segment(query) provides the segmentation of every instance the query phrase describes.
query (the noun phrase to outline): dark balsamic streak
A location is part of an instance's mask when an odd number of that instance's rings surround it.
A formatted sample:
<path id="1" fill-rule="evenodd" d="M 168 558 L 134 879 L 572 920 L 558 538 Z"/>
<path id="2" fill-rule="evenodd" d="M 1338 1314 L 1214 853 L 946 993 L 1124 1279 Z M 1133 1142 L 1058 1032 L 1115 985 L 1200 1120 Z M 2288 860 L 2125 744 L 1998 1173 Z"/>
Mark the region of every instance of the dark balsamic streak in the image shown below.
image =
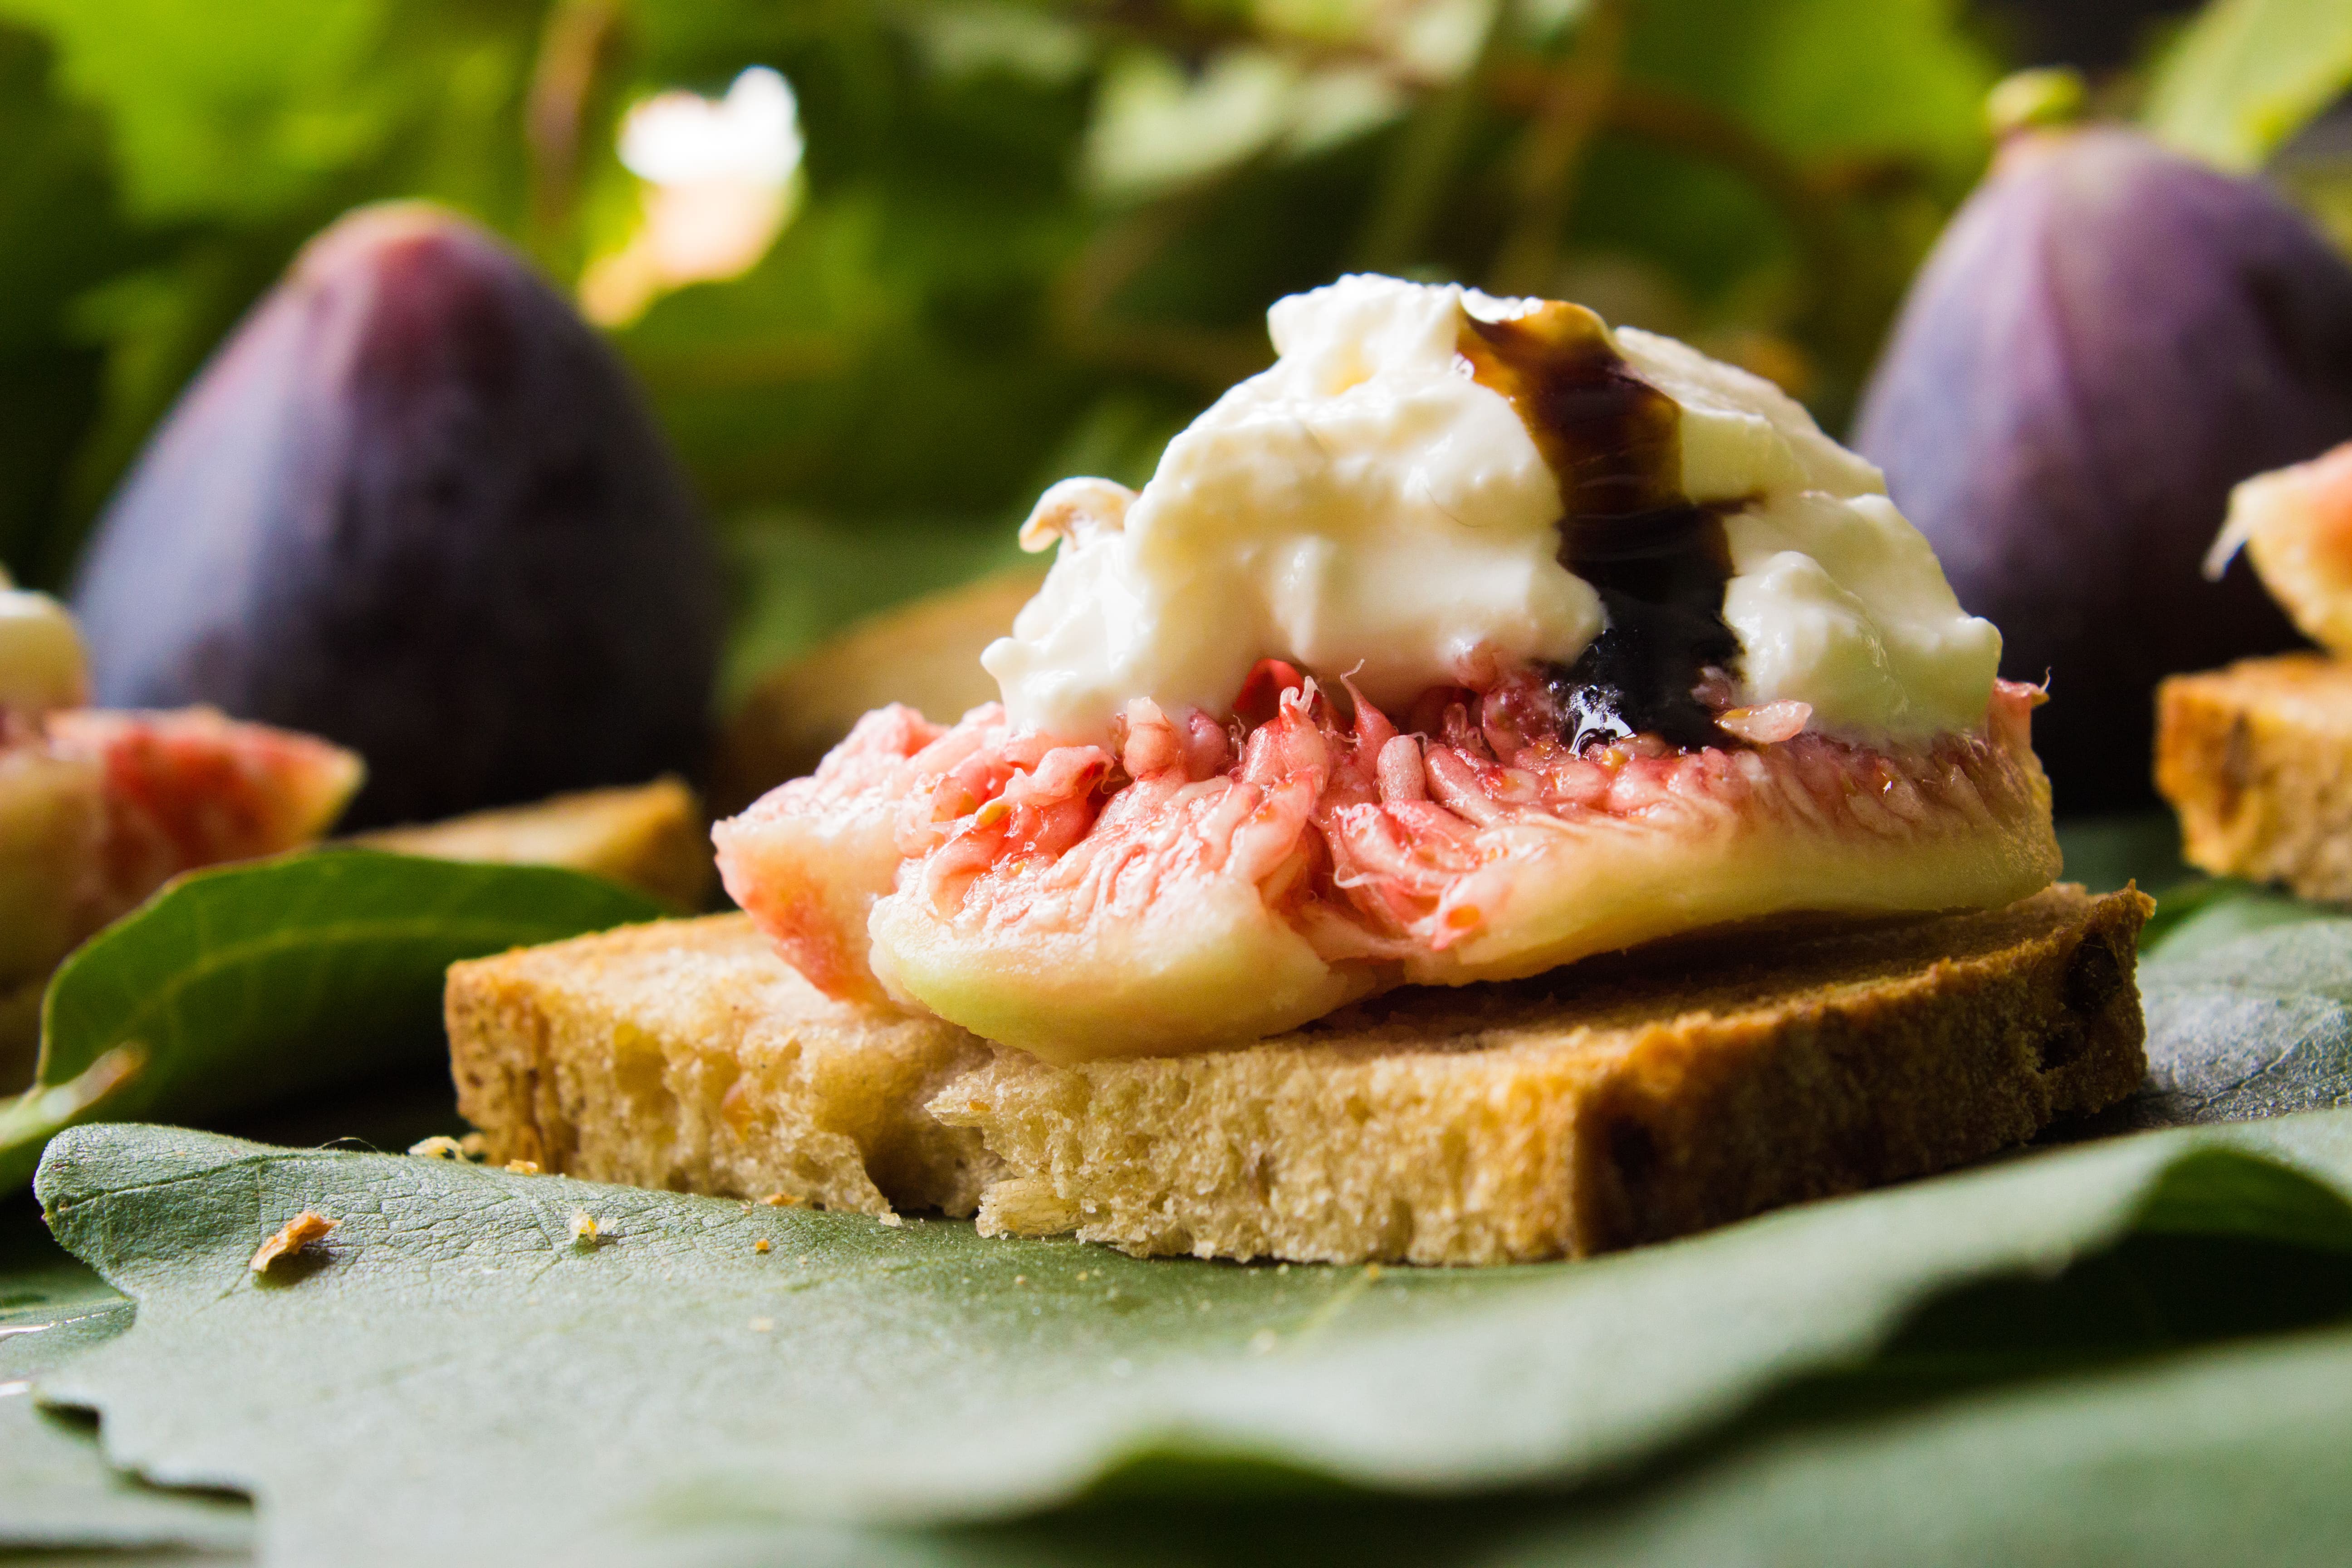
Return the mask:
<path id="1" fill-rule="evenodd" d="M 1720 616 L 1731 566 L 1721 509 L 1693 504 L 1681 491 L 1679 405 L 1637 376 L 1610 344 L 1599 317 L 1578 305 L 1545 301 L 1518 318 L 1489 322 L 1465 314 L 1456 342 L 1475 379 L 1511 401 L 1559 481 L 1562 503 L 1560 563 L 1596 588 L 1607 617 L 1604 629 L 1570 667 L 1550 666 L 1547 681 L 1562 737 L 1573 748 L 1647 732 L 1682 749 L 1733 744 L 1694 693 L 1709 667 L 1732 671 L 1738 655 L 1738 640 Z"/>

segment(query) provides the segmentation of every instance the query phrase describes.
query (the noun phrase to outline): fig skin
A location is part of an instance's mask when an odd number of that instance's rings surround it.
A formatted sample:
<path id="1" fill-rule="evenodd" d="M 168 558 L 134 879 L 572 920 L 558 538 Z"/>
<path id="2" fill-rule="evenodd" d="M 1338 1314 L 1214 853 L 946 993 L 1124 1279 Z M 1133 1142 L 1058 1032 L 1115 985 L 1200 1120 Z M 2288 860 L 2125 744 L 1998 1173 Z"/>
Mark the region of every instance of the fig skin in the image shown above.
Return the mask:
<path id="1" fill-rule="evenodd" d="M 520 258 L 461 217 L 419 203 L 358 209 L 314 238 L 183 396 L 107 509 L 73 591 L 100 704 L 131 709 L 211 703 L 233 715 L 316 733 L 360 752 L 370 773 L 346 826 L 425 820 L 571 790 L 700 771 L 723 613 L 715 553 L 688 488 L 616 356 Z"/>
<path id="2" fill-rule="evenodd" d="M 2181 160 L 2129 131 L 2095 128 L 2024 134 L 2005 146 L 1990 175 L 1954 218 L 1916 281 L 1863 398 L 1853 445 L 1885 470 L 1892 497 L 1932 542 L 1962 604 L 2002 629 L 2004 677 L 2051 683 L 2052 700 L 2037 718 L 2035 739 L 2062 812 L 2123 809 L 2152 802 L 2153 689 L 2162 676 L 2296 645 L 2294 630 L 2242 563 L 2216 586 L 2199 572 L 2237 479 L 2314 455 L 2352 435 L 2352 272 L 2301 216 L 2262 186 Z"/>

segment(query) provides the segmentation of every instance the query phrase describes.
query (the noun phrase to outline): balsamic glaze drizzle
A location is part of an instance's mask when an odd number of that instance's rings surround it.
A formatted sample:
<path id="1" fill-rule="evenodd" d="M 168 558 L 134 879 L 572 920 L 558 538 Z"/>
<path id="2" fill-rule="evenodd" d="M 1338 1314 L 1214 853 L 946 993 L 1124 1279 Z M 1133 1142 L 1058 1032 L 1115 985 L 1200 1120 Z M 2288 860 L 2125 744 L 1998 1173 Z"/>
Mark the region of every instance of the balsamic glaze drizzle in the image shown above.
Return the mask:
<path id="1" fill-rule="evenodd" d="M 1597 589 L 1606 615 L 1606 626 L 1572 665 L 1548 667 L 1547 682 L 1562 737 L 1572 750 L 1646 731 L 1683 749 L 1734 744 L 1694 692 L 1708 668 L 1735 671 L 1738 642 L 1720 616 L 1724 590 L 1732 568 L 1721 509 L 1693 504 L 1681 490 L 1679 405 L 1638 377 L 1612 348 L 1598 316 L 1578 305 L 1548 301 L 1514 319 L 1488 322 L 1465 313 L 1456 343 L 1476 380 L 1509 399 L 1558 479 L 1562 501 L 1560 563 Z"/>

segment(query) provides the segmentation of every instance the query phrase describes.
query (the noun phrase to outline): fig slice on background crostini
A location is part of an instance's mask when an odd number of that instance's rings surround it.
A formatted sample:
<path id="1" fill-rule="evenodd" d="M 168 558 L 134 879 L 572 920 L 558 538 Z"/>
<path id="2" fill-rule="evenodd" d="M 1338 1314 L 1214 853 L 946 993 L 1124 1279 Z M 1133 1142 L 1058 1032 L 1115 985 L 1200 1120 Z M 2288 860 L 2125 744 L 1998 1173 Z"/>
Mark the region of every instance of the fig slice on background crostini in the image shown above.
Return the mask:
<path id="1" fill-rule="evenodd" d="M 0 1093 L 28 1078 L 38 1035 L 39 997 L 50 971 L 73 947 L 186 869 L 278 853 L 314 841 L 332 825 L 362 782 L 364 766 L 355 754 L 306 734 L 228 719 L 210 709 L 126 712 L 83 707 L 89 689 L 82 644 L 71 616 L 48 595 L 16 588 L 0 574 Z"/>

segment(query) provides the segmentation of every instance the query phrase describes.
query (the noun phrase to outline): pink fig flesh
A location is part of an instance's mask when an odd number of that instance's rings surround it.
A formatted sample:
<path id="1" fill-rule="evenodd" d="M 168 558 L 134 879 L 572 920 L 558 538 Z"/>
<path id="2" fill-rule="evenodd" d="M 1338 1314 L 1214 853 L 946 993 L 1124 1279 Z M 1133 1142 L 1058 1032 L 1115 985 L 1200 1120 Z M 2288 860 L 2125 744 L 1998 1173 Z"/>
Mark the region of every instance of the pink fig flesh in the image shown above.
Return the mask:
<path id="1" fill-rule="evenodd" d="M 1909 750 L 1878 751 L 1809 732 L 1762 744 L 1676 750 L 1650 736 L 1572 750 L 1548 726 L 1525 721 L 1544 704 L 1540 672 L 1521 671 L 1486 691 L 1443 688 L 1415 705 L 1426 729 L 1409 733 L 1361 697 L 1341 705 L 1288 667 L 1269 660 L 1259 671 L 1276 700 L 1255 725 L 1131 703 L 1116 753 L 1013 730 L 993 703 L 943 727 L 901 708 L 871 714 L 812 777 L 785 784 L 715 832 L 728 889 L 812 982 L 842 997 L 893 997 L 1050 1059 L 1165 1053 L 1235 1044 L 1307 1022 L 1354 997 L 1402 984 L 1456 984 L 1529 975 L 1578 958 L 1714 925 L 1803 911 L 1864 917 L 2007 903 L 2043 887 L 2059 868 L 2045 782 L 2029 743 L 2036 689 L 2000 683 L 1981 727 Z"/>

